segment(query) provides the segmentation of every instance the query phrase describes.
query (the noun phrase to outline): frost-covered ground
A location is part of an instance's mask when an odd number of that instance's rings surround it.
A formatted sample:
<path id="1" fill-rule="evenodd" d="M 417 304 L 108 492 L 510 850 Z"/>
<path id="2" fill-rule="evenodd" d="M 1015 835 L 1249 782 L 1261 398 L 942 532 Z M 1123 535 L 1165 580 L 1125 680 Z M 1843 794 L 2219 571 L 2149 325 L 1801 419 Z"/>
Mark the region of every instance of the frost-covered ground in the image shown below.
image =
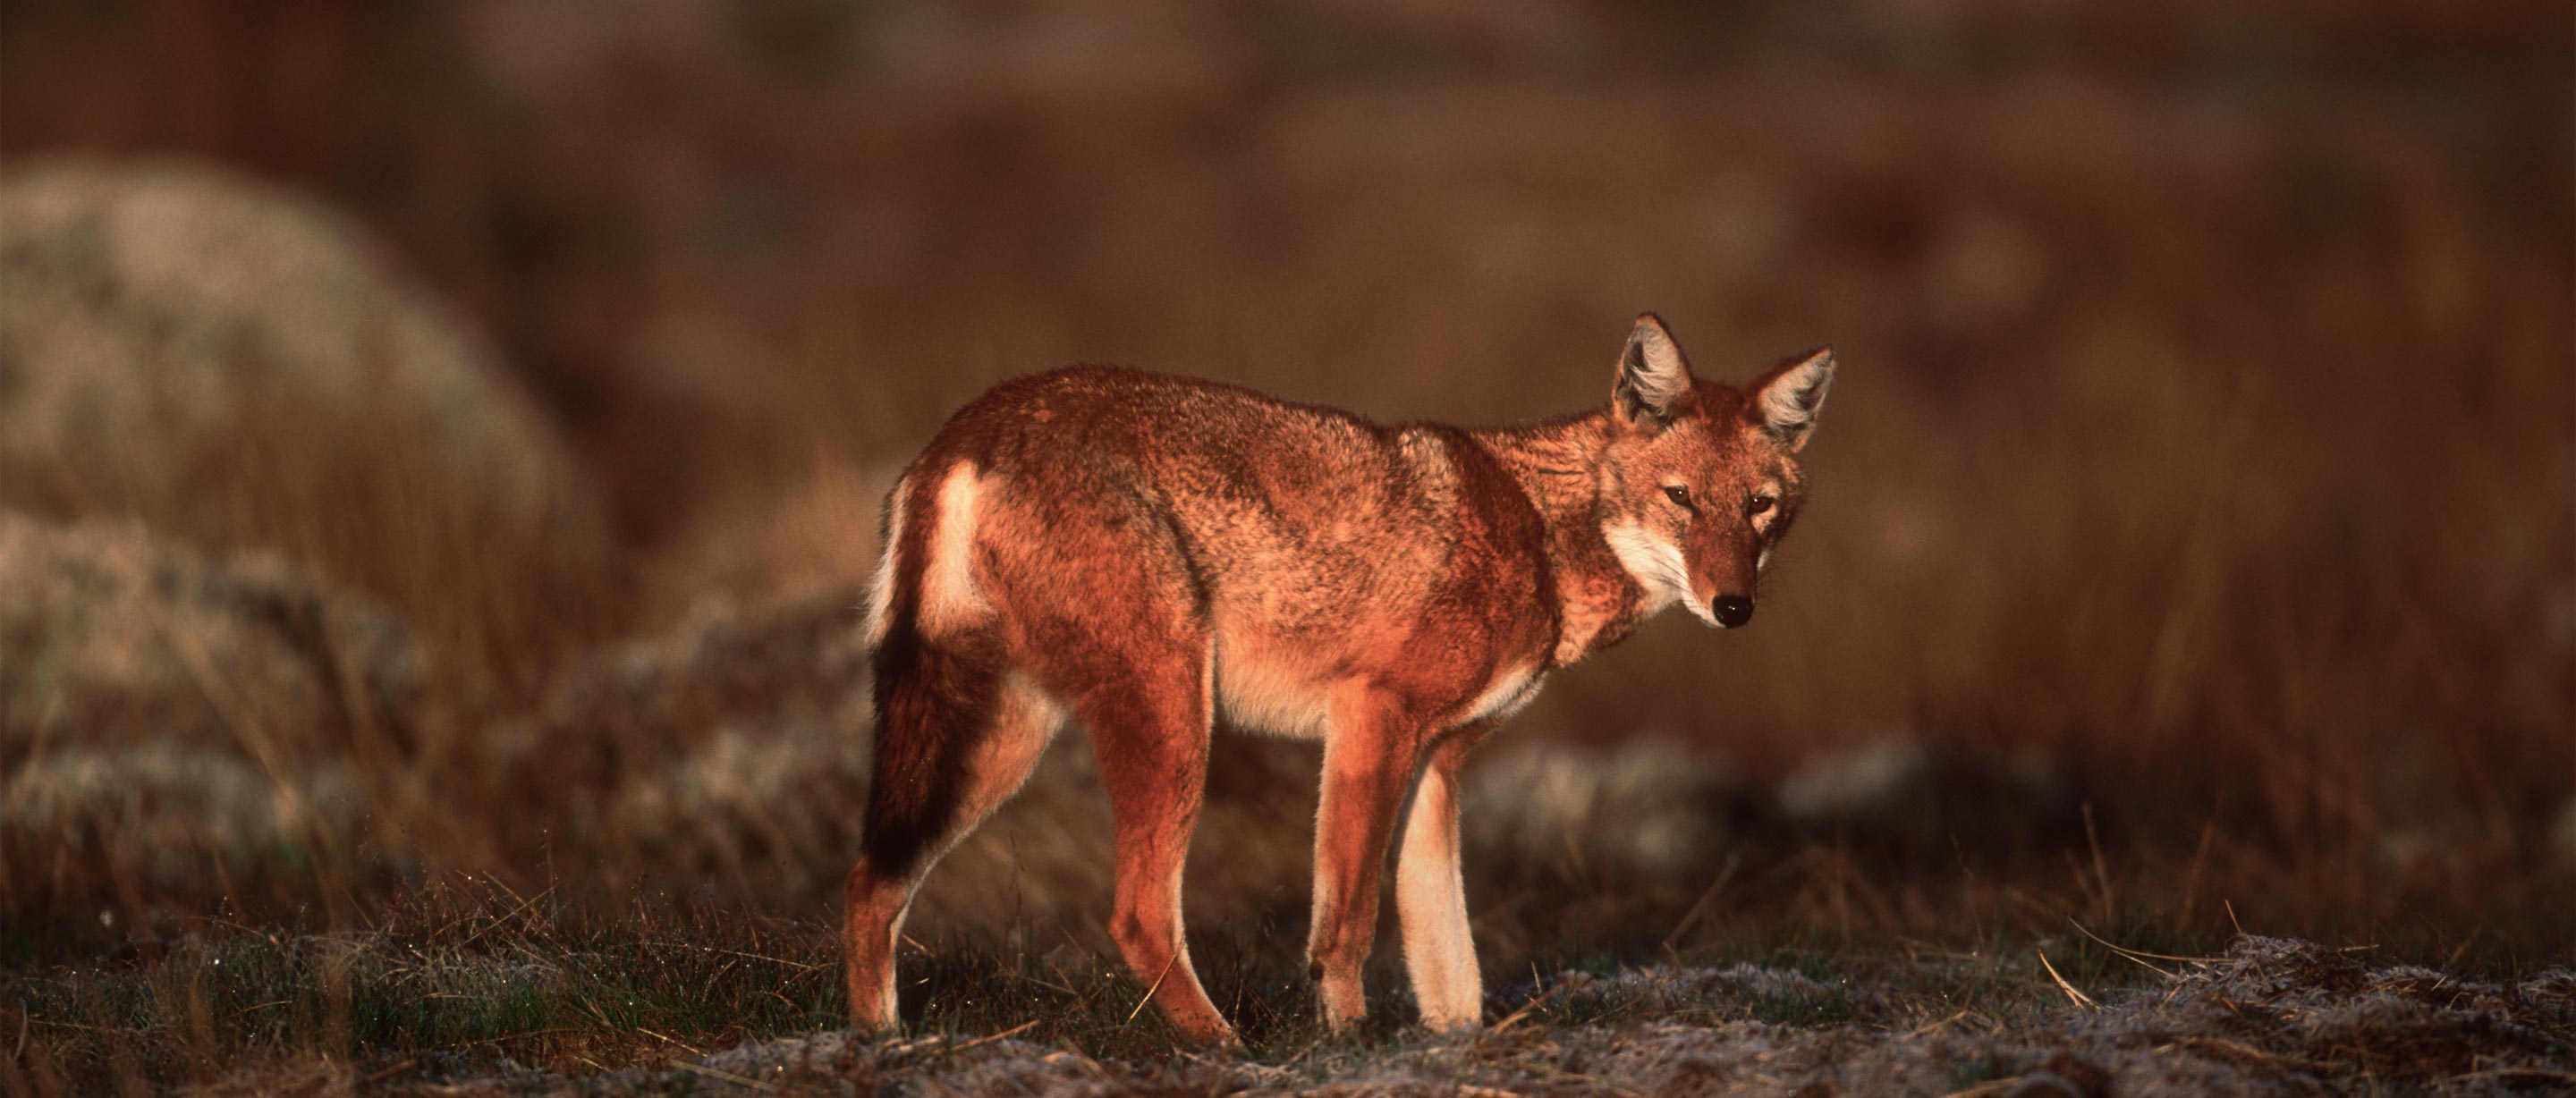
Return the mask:
<path id="1" fill-rule="evenodd" d="M 2576 970 L 2560 967 L 2505 981 L 2460 980 L 2425 968 L 2371 963 L 2366 954 L 2291 940 L 2247 936 L 2222 955 L 2191 959 L 2128 955 L 2155 972 L 2134 985 L 2092 993 L 2068 985 L 2054 999 L 1959 994 L 1958 1009 L 1942 1012 L 1943 980 L 1884 986 L 1756 964 L 1561 973 L 1499 994 L 1491 1024 L 1470 1036 L 1397 1035 L 1257 1048 L 1250 1057 L 1173 1052 L 1160 1058 L 1105 1059 L 1014 1031 L 872 1039 L 832 1031 L 752 1043 L 647 1069 L 563 1074 L 453 1056 L 255 1066 L 197 1091 L 206 1094 L 259 1092 L 491 1095 L 707 1093 L 994 1095 L 1452 1095 L 1695 1094 L 2125 1096 L 2562 1093 L 2576 1086 Z M 2003 971 L 2031 965 L 2027 956 L 1951 961 Z"/>

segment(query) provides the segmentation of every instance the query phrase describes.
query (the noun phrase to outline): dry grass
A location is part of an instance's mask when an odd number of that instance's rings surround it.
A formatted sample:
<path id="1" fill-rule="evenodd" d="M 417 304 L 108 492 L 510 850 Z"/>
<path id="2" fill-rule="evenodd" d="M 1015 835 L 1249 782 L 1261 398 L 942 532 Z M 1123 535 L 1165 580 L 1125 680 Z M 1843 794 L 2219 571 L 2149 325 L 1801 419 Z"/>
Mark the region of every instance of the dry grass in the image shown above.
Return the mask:
<path id="1" fill-rule="evenodd" d="M 2576 900 L 2576 70 L 2552 5 L 2036 6 L 1297 5 L 1179 12 L 1125 5 L 667 6 L 611 19 L 581 0 L 213 20 L 181 1 L 0 6 L 0 1012 L 20 1088 L 397 1089 L 536 1066 L 527 1088 L 720 1088 L 802 1055 L 917 1086 L 1403 1091 L 1453 1069 L 1499 1091 L 1579 1090 L 1591 1061 L 1637 1090 L 1870 1084 L 1820 1065 L 1855 1047 L 1920 1091 L 2003 1093 L 2061 1051 L 2129 1091 L 2162 1072 L 2271 1088 L 2506 1089 L 2563 1083 L 2567 1052 L 2512 1028 L 2561 1029 Z M 1626 316 L 1662 308 L 1707 372 L 1735 375 L 1826 338 L 1849 364 L 1811 458 L 1818 492 L 1753 630 L 1719 637 L 1671 621 L 1558 680 L 1473 770 L 1469 896 L 1501 1019 L 1554 992 L 1509 1028 L 1463 1048 L 1382 1031 L 1315 1051 L 1295 967 L 1315 763 L 1310 749 L 1227 737 L 1190 888 L 1211 981 L 1257 1039 L 1247 1063 L 1175 1060 L 1105 962 L 1106 816 L 1078 736 L 936 877 L 919 911 L 919 1044 L 792 1043 L 839 1016 L 826 936 L 866 774 L 864 683 L 849 626 L 889 470 L 994 379 L 1075 358 L 1135 362 L 1381 413 L 1491 423 L 1596 402 Z M 1796 1016 L 1754 986 L 1781 971 L 1885 985 Z M 2223 959 L 2152 973 L 2070 933 L 2070 917 L 2129 947 Z M 2079 1016 L 2032 951 L 2105 1007 Z M 2237 940 L 2237 926 L 2379 953 Z"/>

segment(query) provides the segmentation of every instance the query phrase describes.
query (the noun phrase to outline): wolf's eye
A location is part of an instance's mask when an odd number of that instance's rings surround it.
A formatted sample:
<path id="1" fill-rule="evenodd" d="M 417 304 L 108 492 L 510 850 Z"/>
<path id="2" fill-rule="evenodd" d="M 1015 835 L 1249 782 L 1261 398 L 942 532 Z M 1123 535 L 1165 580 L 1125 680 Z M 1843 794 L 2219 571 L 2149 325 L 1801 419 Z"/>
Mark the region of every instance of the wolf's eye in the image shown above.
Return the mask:
<path id="1" fill-rule="evenodd" d="M 1751 497 L 1746 506 L 1746 512 L 1748 516 L 1758 516 L 1771 510 L 1775 504 L 1774 497 L 1767 495 L 1756 495 Z"/>
<path id="2" fill-rule="evenodd" d="M 1664 490 L 1669 499 L 1677 505 L 1690 509 L 1693 505 L 1687 489 L 1681 486 L 1675 485 L 1673 486 L 1666 486 Z"/>

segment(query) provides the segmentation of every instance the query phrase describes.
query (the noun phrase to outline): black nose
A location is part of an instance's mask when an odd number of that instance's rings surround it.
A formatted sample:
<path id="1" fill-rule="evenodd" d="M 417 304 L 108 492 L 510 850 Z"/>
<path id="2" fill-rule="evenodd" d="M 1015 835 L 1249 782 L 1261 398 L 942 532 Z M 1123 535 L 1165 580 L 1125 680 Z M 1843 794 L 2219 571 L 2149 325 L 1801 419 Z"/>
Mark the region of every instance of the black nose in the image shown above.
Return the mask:
<path id="1" fill-rule="evenodd" d="M 1737 595 L 1724 595 L 1716 598 L 1713 603 L 1713 613 L 1721 627 L 1734 628 L 1744 624 L 1753 616 L 1754 605 L 1751 599 Z"/>

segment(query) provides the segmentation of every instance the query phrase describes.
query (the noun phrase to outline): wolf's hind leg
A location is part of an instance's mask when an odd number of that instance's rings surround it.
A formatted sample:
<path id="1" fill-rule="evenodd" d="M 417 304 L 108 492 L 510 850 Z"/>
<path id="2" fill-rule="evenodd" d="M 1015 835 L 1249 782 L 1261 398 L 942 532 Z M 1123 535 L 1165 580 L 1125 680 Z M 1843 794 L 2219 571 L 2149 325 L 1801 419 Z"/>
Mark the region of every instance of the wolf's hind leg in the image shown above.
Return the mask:
<path id="1" fill-rule="evenodd" d="M 987 633 L 926 642 L 900 630 L 880 651 L 876 670 L 880 721 L 864 825 L 863 856 L 845 879 L 847 977 L 854 1024 L 863 1029 L 890 1029 L 898 1023 L 893 962 L 902 923 L 922 879 L 944 854 L 1022 786 L 1063 722 L 1063 708 L 1021 674 L 1004 669 L 998 639 Z"/>
<path id="2" fill-rule="evenodd" d="M 1182 914 L 1182 875 L 1204 796 L 1212 711 L 1205 642 L 1200 641 L 1197 653 L 1172 652 L 1133 662 L 1124 677 L 1106 682 L 1073 704 L 1090 730 L 1103 782 L 1111 801 L 1118 856 L 1111 933 L 1129 966 L 1171 1023 L 1192 1041 L 1222 1045 L 1235 1039 L 1232 1028 L 1206 995 L 1189 957 Z"/>

